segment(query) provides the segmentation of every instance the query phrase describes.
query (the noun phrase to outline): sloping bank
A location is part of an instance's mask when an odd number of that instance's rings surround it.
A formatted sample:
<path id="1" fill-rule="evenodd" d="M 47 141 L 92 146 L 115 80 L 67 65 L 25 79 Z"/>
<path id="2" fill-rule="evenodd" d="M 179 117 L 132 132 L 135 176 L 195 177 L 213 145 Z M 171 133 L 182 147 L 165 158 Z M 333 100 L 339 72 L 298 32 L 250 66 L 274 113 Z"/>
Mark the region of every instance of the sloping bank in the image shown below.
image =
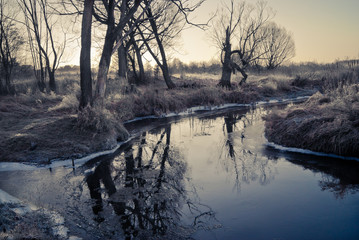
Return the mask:
<path id="1" fill-rule="evenodd" d="M 287 147 L 291 147 L 311 150 L 311 151 L 328 153 L 343 156 L 359 157 L 359 84 L 354 84 L 326 94 L 317 93 L 312 96 L 305 102 L 298 105 L 290 106 L 284 110 L 275 110 L 266 117 L 265 132 L 268 141 Z"/>

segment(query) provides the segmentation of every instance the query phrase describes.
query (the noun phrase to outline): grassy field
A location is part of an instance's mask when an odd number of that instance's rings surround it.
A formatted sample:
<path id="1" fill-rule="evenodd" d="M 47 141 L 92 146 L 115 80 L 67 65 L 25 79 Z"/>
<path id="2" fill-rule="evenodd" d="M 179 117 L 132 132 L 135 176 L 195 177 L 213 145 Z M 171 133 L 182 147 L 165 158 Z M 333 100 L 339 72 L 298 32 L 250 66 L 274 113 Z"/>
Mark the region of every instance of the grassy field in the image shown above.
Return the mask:
<path id="1" fill-rule="evenodd" d="M 180 112 L 194 106 L 212 106 L 227 103 L 247 103 L 274 98 L 286 98 L 301 95 L 311 94 L 318 90 L 322 90 L 327 72 L 321 68 L 311 72 L 300 72 L 301 68 L 287 69 L 272 72 L 251 73 L 247 84 L 240 87 L 236 84 L 240 81 L 238 76 L 233 77 L 233 88 L 225 89 L 217 86 L 219 74 L 189 73 L 174 74 L 173 79 L 178 87 L 168 91 L 162 79 L 154 79 L 152 75 L 148 84 L 132 88 L 122 82 L 113 73 L 109 78 L 107 85 L 105 108 L 101 109 L 88 109 L 78 114 L 80 89 L 79 84 L 79 73 L 71 71 L 57 71 L 57 93 L 41 93 L 36 90 L 33 78 L 19 78 L 14 81 L 17 94 L 13 96 L 0 96 L 0 103 L 0 157 L 1 161 L 14 161 L 44 163 L 48 163 L 55 159 L 77 158 L 98 151 L 113 148 L 117 142 L 127 138 L 128 134 L 121 123 L 134 118 L 150 115 L 160 115 L 172 112 Z"/>

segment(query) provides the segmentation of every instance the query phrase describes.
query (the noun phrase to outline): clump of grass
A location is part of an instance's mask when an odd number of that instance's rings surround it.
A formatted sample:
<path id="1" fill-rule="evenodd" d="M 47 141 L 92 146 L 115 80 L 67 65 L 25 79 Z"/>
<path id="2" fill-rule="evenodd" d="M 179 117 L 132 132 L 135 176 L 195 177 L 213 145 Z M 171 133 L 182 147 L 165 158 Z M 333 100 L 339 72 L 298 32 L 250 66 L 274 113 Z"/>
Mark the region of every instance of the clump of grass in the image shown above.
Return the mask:
<path id="1" fill-rule="evenodd" d="M 269 141 L 289 147 L 295 147 L 307 149 L 315 151 L 352 156 L 359 156 L 359 85 L 357 76 L 353 74 L 350 80 L 334 76 L 330 81 L 337 82 L 335 88 L 329 88 L 323 93 L 318 92 L 311 97 L 305 102 L 299 105 L 292 106 L 285 110 L 273 112 L 266 117 L 266 127 L 265 134 Z"/>
<path id="2" fill-rule="evenodd" d="M 62 99 L 60 103 L 48 109 L 50 111 L 62 111 L 67 110 L 71 112 L 72 112 L 76 111 L 79 105 L 79 101 L 76 95 L 74 94 L 69 94 L 71 95 L 66 95 L 62 97 Z"/>
<path id="3" fill-rule="evenodd" d="M 199 106 L 206 105 L 219 105 L 224 103 L 224 99 L 222 99 L 222 97 L 225 91 L 225 89 L 218 87 L 213 86 L 211 87 L 205 87 L 198 89 L 193 90 L 195 91 L 188 91 L 186 97 L 187 101 L 186 103 L 187 107 Z"/>
<path id="4" fill-rule="evenodd" d="M 359 67 L 358 69 L 351 71 L 328 72 L 324 75 L 322 79 L 323 83 L 323 91 L 329 94 L 334 93 L 335 95 L 337 91 L 340 91 L 345 88 L 353 84 L 358 83 L 359 83 Z"/>
<path id="5" fill-rule="evenodd" d="M 292 82 L 292 86 L 300 87 L 302 88 L 308 85 L 309 79 L 306 77 L 302 77 L 304 76 L 297 75 Z"/>
<path id="6" fill-rule="evenodd" d="M 258 88 L 257 91 L 260 95 L 267 97 L 278 96 L 284 93 L 290 92 L 295 90 L 295 88 L 292 84 L 292 80 L 280 75 L 276 76 L 271 76 L 264 78 L 261 79 L 256 82 Z"/>
<path id="7" fill-rule="evenodd" d="M 80 87 L 78 83 L 74 83 L 72 82 L 62 87 L 68 89 L 66 90 L 67 94 L 63 95 L 59 95 L 57 96 L 61 97 L 61 102 L 53 106 L 48 109 L 50 111 L 65 111 L 72 112 L 72 113 L 76 112 L 79 105 L 80 89 Z"/>
<path id="8" fill-rule="evenodd" d="M 78 112 L 77 123 L 77 127 L 82 131 L 89 131 L 94 133 L 94 135 L 101 134 L 109 134 L 116 137 L 116 140 L 122 141 L 127 139 L 129 135 L 127 131 L 124 127 L 121 122 L 116 116 L 116 115 L 112 113 L 108 110 L 102 107 L 96 105 L 93 107 L 89 106 L 85 108 Z"/>

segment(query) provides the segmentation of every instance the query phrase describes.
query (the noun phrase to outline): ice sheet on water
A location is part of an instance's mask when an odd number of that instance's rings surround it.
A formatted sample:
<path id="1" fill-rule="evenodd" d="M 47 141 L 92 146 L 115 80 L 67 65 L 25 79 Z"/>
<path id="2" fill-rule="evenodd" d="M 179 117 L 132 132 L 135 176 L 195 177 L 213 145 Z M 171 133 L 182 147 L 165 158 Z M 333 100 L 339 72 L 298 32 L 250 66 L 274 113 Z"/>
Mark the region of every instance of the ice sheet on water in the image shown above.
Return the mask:
<path id="1" fill-rule="evenodd" d="M 36 170 L 37 168 L 36 166 L 22 163 L 6 162 L 0 162 L 0 172 L 5 171 L 10 171 L 27 170 Z"/>
<path id="2" fill-rule="evenodd" d="M 340 155 L 325 153 L 321 152 L 317 152 L 305 149 L 296 148 L 292 147 L 287 147 L 276 144 L 272 142 L 270 142 L 266 144 L 268 146 L 276 149 L 282 151 L 298 153 L 310 155 L 335 158 L 346 160 L 352 160 L 359 161 L 359 158 L 355 157 L 340 156 Z"/>

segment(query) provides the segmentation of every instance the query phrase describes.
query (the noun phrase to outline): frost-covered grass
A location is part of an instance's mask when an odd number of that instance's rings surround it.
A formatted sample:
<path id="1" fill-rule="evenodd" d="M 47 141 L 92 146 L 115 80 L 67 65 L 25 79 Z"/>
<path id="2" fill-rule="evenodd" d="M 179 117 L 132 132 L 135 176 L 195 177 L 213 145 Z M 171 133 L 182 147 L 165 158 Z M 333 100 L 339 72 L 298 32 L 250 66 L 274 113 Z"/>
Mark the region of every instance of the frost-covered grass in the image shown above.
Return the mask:
<path id="1" fill-rule="evenodd" d="M 327 77 L 323 86 L 324 92 L 322 93 L 318 92 L 302 104 L 291 106 L 285 110 L 275 111 L 266 117 L 266 135 L 269 141 L 286 146 L 308 149 L 314 151 L 330 153 L 341 155 L 359 157 L 359 72 L 351 71 L 344 73 L 337 73 Z"/>

